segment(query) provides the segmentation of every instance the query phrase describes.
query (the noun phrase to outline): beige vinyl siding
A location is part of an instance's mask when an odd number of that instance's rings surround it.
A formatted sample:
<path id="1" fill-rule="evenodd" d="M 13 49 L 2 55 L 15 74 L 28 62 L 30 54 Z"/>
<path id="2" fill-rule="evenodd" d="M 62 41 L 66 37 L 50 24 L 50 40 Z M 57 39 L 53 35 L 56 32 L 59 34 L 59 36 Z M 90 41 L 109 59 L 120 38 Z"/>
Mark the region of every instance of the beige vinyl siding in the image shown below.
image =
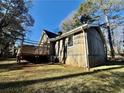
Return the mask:
<path id="1" fill-rule="evenodd" d="M 71 46 L 68 45 L 68 38 L 67 36 L 64 40 L 65 40 L 65 44 L 64 42 L 63 44 L 63 39 L 60 40 L 56 42 L 56 43 L 55 47 L 56 46 L 55 50 L 56 48 L 56 53 L 58 56 L 60 62 L 65 63 L 68 65 L 78 66 L 81 67 L 85 67 L 86 65 L 86 53 L 85 49 L 86 50 L 84 45 L 85 41 L 84 43 L 85 37 L 83 31 L 81 31 L 81 32 L 70 36 L 74 37 L 73 38 L 73 45 Z M 64 52 L 64 45 L 66 48 L 66 52 Z M 65 59 L 64 57 L 65 54 Z M 64 61 L 66 62 L 63 62 Z"/>

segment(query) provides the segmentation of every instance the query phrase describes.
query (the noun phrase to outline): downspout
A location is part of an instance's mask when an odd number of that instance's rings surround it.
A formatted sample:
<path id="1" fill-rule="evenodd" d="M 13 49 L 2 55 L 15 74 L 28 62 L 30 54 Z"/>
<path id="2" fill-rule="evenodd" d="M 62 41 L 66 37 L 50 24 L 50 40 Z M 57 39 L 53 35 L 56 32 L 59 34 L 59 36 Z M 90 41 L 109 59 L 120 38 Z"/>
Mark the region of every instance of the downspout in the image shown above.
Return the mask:
<path id="1" fill-rule="evenodd" d="M 89 60 L 89 51 L 88 47 L 87 34 L 82 27 L 83 34 L 84 32 L 84 38 L 85 36 L 84 40 L 85 38 L 84 43 L 85 50 L 86 62 L 86 70 L 89 71 L 90 71 Z"/>

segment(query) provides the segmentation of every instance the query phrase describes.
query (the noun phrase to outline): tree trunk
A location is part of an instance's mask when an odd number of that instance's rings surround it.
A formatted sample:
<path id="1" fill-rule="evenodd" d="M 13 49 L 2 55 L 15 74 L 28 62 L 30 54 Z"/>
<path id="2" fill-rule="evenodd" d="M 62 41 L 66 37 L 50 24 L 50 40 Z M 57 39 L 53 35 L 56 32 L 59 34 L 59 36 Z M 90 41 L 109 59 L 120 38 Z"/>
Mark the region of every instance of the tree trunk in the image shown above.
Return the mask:
<path id="1" fill-rule="evenodd" d="M 111 31 L 110 33 L 111 29 L 110 31 L 110 26 L 107 26 L 108 33 L 108 37 L 110 46 L 111 52 L 110 50 L 111 54 L 111 57 L 114 58 L 115 56 L 114 50 L 112 42 Z"/>
<path id="2" fill-rule="evenodd" d="M 111 31 L 110 26 L 109 19 L 104 10 L 106 25 L 107 23 L 108 36 L 109 43 L 110 47 L 111 57 L 114 58 L 115 56 L 115 54 L 112 41 Z"/>
<path id="3" fill-rule="evenodd" d="M 103 11 L 105 18 L 105 23 L 107 24 L 108 36 L 109 43 L 110 47 L 111 57 L 114 58 L 115 58 L 115 54 L 113 46 L 111 32 L 109 19 L 107 13 L 107 9 L 103 9 Z M 102 5 L 103 5 L 103 1 L 101 0 L 100 3 Z"/>

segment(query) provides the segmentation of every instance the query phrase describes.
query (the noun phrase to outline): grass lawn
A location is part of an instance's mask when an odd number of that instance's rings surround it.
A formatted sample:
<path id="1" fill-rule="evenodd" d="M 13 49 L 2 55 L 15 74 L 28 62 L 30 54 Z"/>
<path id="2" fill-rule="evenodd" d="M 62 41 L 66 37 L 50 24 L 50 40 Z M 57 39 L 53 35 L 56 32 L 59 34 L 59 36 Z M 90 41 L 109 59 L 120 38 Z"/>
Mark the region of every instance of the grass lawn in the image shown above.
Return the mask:
<path id="1" fill-rule="evenodd" d="M 16 60 L 12 60 L 6 61 L 8 60 L 4 61 L 0 61 L 0 93 L 124 93 L 124 64 L 115 64 L 113 65 L 109 64 L 109 65 L 92 68 L 90 72 L 86 72 L 83 68 L 73 67 L 64 65 L 56 64 L 34 64 L 28 63 L 18 64 L 14 61 Z"/>

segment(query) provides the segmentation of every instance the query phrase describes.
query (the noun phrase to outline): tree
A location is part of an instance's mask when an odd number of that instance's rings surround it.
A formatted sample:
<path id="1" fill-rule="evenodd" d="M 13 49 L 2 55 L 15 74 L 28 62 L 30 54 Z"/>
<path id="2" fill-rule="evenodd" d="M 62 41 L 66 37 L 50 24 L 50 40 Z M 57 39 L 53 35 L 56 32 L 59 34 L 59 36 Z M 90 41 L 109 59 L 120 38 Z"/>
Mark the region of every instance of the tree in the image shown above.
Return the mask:
<path id="1" fill-rule="evenodd" d="M 74 11 L 70 14 L 61 22 L 60 27 L 60 28 L 62 32 L 66 32 L 74 28 L 79 25 L 81 25 L 81 23 L 79 23 L 79 22 L 75 17 L 74 15 L 77 13 Z"/>
<path id="2" fill-rule="evenodd" d="M 24 35 L 27 30 L 26 28 L 31 27 L 29 26 L 33 26 L 34 21 L 30 14 L 28 12 L 28 5 L 32 2 L 29 0 L 1 0 L 0 3 L 0 40 L 1 38 L 0 45 L 2 46 L 1 49 L 6 53 L 8 51 L 9 47 L 13 46 L 15 44 L 16 40 L 21 39 L 22 39 Z"/>
<path id="3" fill-rule="evenodd" d="M 111 34 L 113 33 L 114 29 L 118 27 L 118 26 L 124 22 L 122 14 L 120 14 L 122 10 L 123 12 L 124 6 L 124 1 L 122 0 L 84 0 L 86 1 L 82 3 L 78 9 L 75 15 L 74 14 L 74 19 L 73 21 L 77 20 L 77 16 L 79 16 L 83 14 L 90 15 L 95 21 L 92 22 L 92 24 L 97 24 L 101 25 L 107 29 L 108 34 L 108 38 L 110 46 L 111 52 L 111 56 L 114 57 L 114 51 L 113 47 L 112 38 Z M 75 22 L 74 24 L 76 24 Z M 67 25 L 66 27 L 68 27 Z"/>
<path id="4" fill-rule="evenodd" d="M 112 28 L 111 28 L 113 23 L 112 24 L 112 20 L 113 21 L 116 19 L 121 18 L 122 17 L 117 14 L 117 13 L 121 11 L 124 7 L 123 8 L 124 2 L 124 1 L 120 0 L 92 0 L 94 1 L 90 1 L 92 2 L 97 5 L 97 6 L 100 10 L 103 15 L 105 20 L 106 26 L 108 33 L 108 38 L 110 46 L 111 51 L 111 55 L 113 59 L 115 55 L 114 52 L 114 50 L 113 45 L 111 33 L 113 33 Z M 116 22 L 114 23 L 116 26 L 120 24 L 118 23 L 119 22 L 122 23 L 118 20 L 119 21 L 116 20 L 118 22 Z"/>
<path id="5" fill-rule="evenodd" d="M 81 25 L 83 24 L 80 22 L 80 18 L 79 17 L 83 15 L 90 16 L 92 17 L 92 15 L 95 11 L 95 9 L 92 3 L 93 2 L 83 2 L 79 7 L 79 8 L 70 14 L 68 15 L 70 16 L 68 16 L 62 21 L 60 25 L 60 29 L 64 32 L 68 31 L 72 29 Z"/>

